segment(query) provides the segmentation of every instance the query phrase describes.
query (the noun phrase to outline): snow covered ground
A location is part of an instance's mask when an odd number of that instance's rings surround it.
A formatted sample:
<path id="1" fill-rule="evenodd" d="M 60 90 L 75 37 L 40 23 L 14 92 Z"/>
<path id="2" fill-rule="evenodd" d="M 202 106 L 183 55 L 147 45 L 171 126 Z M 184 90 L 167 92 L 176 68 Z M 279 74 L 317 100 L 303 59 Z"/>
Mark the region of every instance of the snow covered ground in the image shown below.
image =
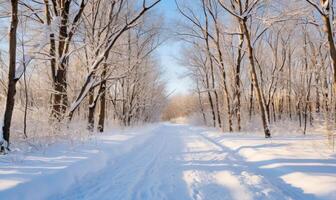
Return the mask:
<path id="1" fill-rule="evenodd" d="M 0 193 L 1 199 L 103 199 L 135 199 L 154 200 L 169 199 L 173 200 L 196 199 L 218 200 L 233 199 L 241 200 L 252 199 L 336 199 L 336 158 L 332 151 L 326 147 L 326 138 L 319 135 L 311 135 L 305 136 L 295 135 L 275 136 L 271 139 L 264 139 L 262 135 L 235 133 L 222 133 L 209 129 L 177 124 L 162 123 L 144 128 L 107 133 L 96 137 L 84 144 L 72 145 L 64 144 L 54 145 L 43 152 L 30 153 L 26 155 L 15 153 L 0 158 Z"/>

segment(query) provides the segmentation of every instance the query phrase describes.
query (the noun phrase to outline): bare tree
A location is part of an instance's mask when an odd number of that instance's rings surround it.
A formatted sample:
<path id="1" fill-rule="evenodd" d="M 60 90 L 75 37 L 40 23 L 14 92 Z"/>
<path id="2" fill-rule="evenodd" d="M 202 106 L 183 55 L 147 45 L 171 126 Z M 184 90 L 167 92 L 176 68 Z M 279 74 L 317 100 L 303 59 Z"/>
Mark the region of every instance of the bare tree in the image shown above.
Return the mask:
<path id="1" fill-rule="evenodd" d="M 45 8 L 45 16 L 46 20 L 45 22 L 49 27 L 49 35 L 50 47 L 49 54 L 51 74 L 53 86 L 52 101 L 52 111 L 51 116 L 59 121 L 63 119 L 65 113 L 69 103 L 68 102 L 67 85 L 68 87 L 67 78 L 67 74 L 69 63 L 70 50 L 70 46 L 80 22 L 81 22 L 82 14 L 87 4 L 88 0 L 82 0 L 78 4 L 76 0 L 54 0 L 50 1 L 48 0 L 44 0 Z M 77 12 L 75 12 L 73 16 L 73 11 L 75 7 L 79 7 Z M 58 24 L 57 19 L 61 19 Z M 54 30 L 55 25 L 57 28 Z M 58 32 L 57 35 L 54 31 Z M 56 40 L 56 35 L 58 37 Z"/>
<path id="2" fill-rule="evenodd" d="M 7 96 L 4 116 L 3 123 L 2 131 L 3 139 L 5 140 L 5 144 L 1 146 L 1 152 L 5 152 L 5 148 L 9 149 L 10 130 L 12 117 L 15 103 L 16 84 L 17 82 L 20 78 L 21 74 L 17 75 L 16 72 L 16 55 L 17 37 L 18 15 L 18 0 L 11 0 L 11 18 L 9 34 L 9 64 L 8 79 Z"/>
<path id="3" fill-rule="evenodd" d="M 144 0 L 142 5 L 142 9 L 129 20 L 126 16 L 126 21 L 121 25 L 117 23 L 115 26 L 111 27 L 104 40 L 99 44 L 99 48 L 96 50 L 101 50 L 98 56 L 94 58 L 93 62 L 89 68 L 90 69 L 86 79 L 76 98 L 71 105 L 67 114 L 69 119 L 71 120 L 74 112 L 75 111 L 91 89 L 99 85 L 95 80 L 95 72 L 102 66 L 101 64 L 103 61 L 108 59 L 111 50 L 114 46 L 118 40 L 127 30 L 131 29 L 142 16 L 157 4 L 161 1 L 159 0 L 154 2 L 149 5 L 146 5 L 146 1 Z M 113 25 L 115 21 L 110 21 L 108 25 Z M 115 14 L 118 15 L 122 10 L 117 10 Z M 112 8 L 110 12 L 115 12 Z M 111 13 L 110 16 L 114 16 Z"/>
<path id="4" fill-rule="evenodd" d="M 238 9 L 240 12 L 235 12 L 237 11 L 231 9 L 227 6 L 220 0 L 219 1 L 219 2 L 223 9 L 224 9 L 230 14 L 238 20 L 246 40 L 247 49 L 250 65 L 251 77 L 254 87 L 256 91 L 257 97 L 259 103 L 259 107 L 261 111 L 261 117 L 265 135 L 266 138 L 270 137 L 271 135 L 268 122 L 267 121 L 267 114 L 265 108 L 265 104 L 262 96 L 262 91 L 259 85 L 258 77 L 257 75 L 254 55 L 254 51 L 253 44 L 251 36 L 252 36 L 251 32 L 247 24 L 248 20 L 252 17 L 251 13 L 256 7 L 260 5 L 261 1 L 258 0 L 251 2 L 246 1 L 244 5 L 241 1 L 241 0 L 234 2 L 234 7 Z M 245 5 L 244 7 L 242 6 Z"/>
<path id="5" fill-rule="evenodd" d="M 308 3 L 314 8 L 321 17 L 323 21 L 324 27 L 323 29 L 327 37 L 328 41 L 328 46 L 330 58 L 332 62 L 333 74 L 333 90 L 334 96 L 336 93 L 336 50 L 334 38 L 333 23 L 333 17 L 331 14 L 331 1 L 327 0 L 320 0 L 320 6 L 318 2 L 311 0 L 304 0 Z M 336 120 L 336 116 L 332 116 L 335 117 Z"/>

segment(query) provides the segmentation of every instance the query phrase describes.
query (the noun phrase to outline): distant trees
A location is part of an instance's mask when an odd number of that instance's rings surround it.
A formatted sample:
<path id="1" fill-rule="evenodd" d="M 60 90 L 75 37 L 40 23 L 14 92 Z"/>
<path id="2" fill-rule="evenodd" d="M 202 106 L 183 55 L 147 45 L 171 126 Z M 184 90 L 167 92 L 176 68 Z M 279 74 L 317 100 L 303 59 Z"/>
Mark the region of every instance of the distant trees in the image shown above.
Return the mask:
<path id="1" fill-rule="evenodd" d="M 201 115 L 205 122 L 211 120 L 216 122 L 211 124 L 229 131 L 236 130 L 241 130 L 242 124 L 256 115 L 260 117 L 266 137 L 270 137 L 272 124 L 282 120 L 297 120 L 298 124 L 302 128 L 302 132 L 306 133 L 307 127 L 322 120 L 328 124 L 335 124 L 336 116 L 329 116 L 330 111 L 335 109 L 336 101 L 334 85 L 336 80 L 333 53 L 335 47 L 333 36 L 334 32 L 332 20 L 335 6 L 329 1 L 314 1 L 310 0 L 298 1 L 269 1 L 257 0 L 251 1 L 239 0 L 235 1 L 217 0 L 199 0 L 192 4 L 185 0 L 176 0 L 177 7 L 184 20 L 178 23 L 179 28 L 176 32 L 182 41 L 186 41 L 186 50 L 181 59 L 188 68 L 195 83 L 195 92 L 199 95 L 200 109 L 205 113 Z M 316 15 L 321 19 L 314 19 Z M 218 119 L 222 121 L 220 126 Z"/>
<path id="2" fill-rule="evenodd" d="M 191 116 L 192 114 L 199 113 L 198 106 L 198 101 L 196 97 L 197 96 L 185 95 L 179 95 L 171 97 L 163 111 L 162 116 L 162 120 L 168 121 L 173 120 L 177 118 L 187 118 Z"/>

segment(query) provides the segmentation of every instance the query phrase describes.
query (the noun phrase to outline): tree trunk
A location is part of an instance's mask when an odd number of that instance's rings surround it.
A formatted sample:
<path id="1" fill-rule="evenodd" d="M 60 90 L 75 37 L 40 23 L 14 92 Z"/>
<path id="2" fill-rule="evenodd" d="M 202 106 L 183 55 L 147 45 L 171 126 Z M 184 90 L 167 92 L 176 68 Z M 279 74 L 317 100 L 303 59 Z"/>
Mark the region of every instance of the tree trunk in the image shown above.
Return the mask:
<path id="1" fill-rule="evenodd" d="M 216 104 L 216 109 L 217 115 L 218 125 L 221 129 L 222 125 L 221 118 L 219 108 L 219 101 L 218 94 L 215 88 L 214 91 L 214 92 Z"/>
<path id="2" fill-rule="evenodd" d="M 310 126 L 313 126 L 313 121 L 314 119 L 313 114 L 312 110 L 313 112 L 313 108 L 312 104 L 309 104 L 309 108 L 310 120 Z"/>
<path id="3" fill-rule="evenodd" d="M 92 89 L 94 88 L 90 89 L 89 94 L 89 104 L 88 108 L 89 106 L 88 121 L 88 127 L 87 127 L 89 131 L 93 131 L 94 127 L 94 117 L 95 109 L 96 105 L 95 107 L 94 94 L 94 89 Z"/>
<path id="4" fill-rule="evenodd" d="M 320 93 L 319 88 L 320 90 L 319 85 L 319 81 L 320 77 L 316 76 L 318 75 L 316 74 L 315 82 L 316 86 L 315 93 L 316 91 L 316 98 L 315 107 L 315 111 L 316 113 L 320 113 Z"/>
<path id="5" fill-rule="evenodd" d="M 106 103 L 106 80 L 104 80 L 101 84 L 101 89 L 100 106 L 100 110 L 98 122 L 98 126 L 97 128 L 99 132 L 103 132 L 104 130 L 105 121 Z M 104 69 L 102 73 L 102 78 L 104 79 L 106 78 L 107 68 L 106 64 L 105 63 Z"/>
<path id="6" fill-rule="evenodd" d="M 241 102 L 240 83 L 240 72 L 242 57 L 242 51 L 244 40 L 244 36 L 242 32 L 239 37 L 238 55 L 237 57 L 235 73 L 235 95 L 237 102 L 236 109 L 237 123 L 238 131 L 241 131 Z M 242 31 L 242 27 L 240 25 L 240 32 Z"/>
<path id="7" fill-rule="evenodd" d="M 2 129 L 3 133 L 3 137 L 6 143 L 7 143 L 5 147 L 3 146 L 1 147 L 1 151 L 4 151 L 4 148 L 8 148 L 9 147 L 10 129 L 12 117 L 13 112 L 15 103 L 16 83 L 18 79 L 16 79 L 16 50 L 17 36 L 16 38 L 18 19 L 18 0 L 11 0 L 11 21 L 9 33 L 9 65 L 8 80 L 8 84 L 6 104 L 4 116 L 4 120 Z"/>
<path id="8" fill-rule="evenodd" d="M 214 108 L 213 101 L 211 95 L 211 94 L 208 90 L 207 94 L 208 92 L 208 99 L 210 104 L 211 110 L 213 121 L 213 127 L 216 127 L 216 116 Z"/>
<path id="9" fill-rule="evenodd" d="M 299 120 L 299 126 L 302 127 L 302 123 L 301 110 L 301 100 L 299 100 L 299 102 L 297 104 L 297 113 Z"/>
<path id="10" fill-rule="evenodd" d="M 61 121 L 64 117 L 68 104 L 67 91 L 67 82 L 66 78 L 67 74 L 67 70 L 64 65 L 61 65 L 62 68 L 57 70 L 54 83 L 53 85 L 54 87 L 54 94 L 51 95 L 55 98 L 53 98 L 52 113 L 52 117 L 59 121 Z"/>
<path id="11" fill-rule="evenodd" d="M 50 63 L 51 74 L 53 86 L 54 91 L 51 93 L 51 102 L 50 102 L 52 106 L 51 115 L 52 118 L 60 120 L 60 111 L 59 106 L 61 102 L 61 98 L 55 91 L 61 90 L 57 88 L 56 83 L 56 47 L 55 36 L 51 29 L 50 31 L 49 36 L 50 45 L 49 49 Z M 51 17 L 49 9 L 49 2 L 48 0 L 44 0 L 45 6 L 45 10 L 46 22 L 49 27 L 50 30 L 51 28 Z"/>
<path id="12" fill-rule="evenodd" d="M 322 15 L 322 17 L 324 24 L 324 29 L 327 35 L 328 39 L 329 51 L 332 63 L 331 63 L 332 65 L 334 74 L 333 75 L 334 80 L 333 81 L 333 96 L 335 96 L 336 94 L 336 48 L 334 43 L 333 32 L 332 26 L 330 20 L 329 12 L 327 12 L 327 14 Z M 327 11 L 329 11 L 329 7 L 328 5 Z M 336 121 L 336 118 L 335 119 Z"/>
<path id="13" fill-rule="evenodd" d="M 262 92 L 259 86 L 259 84 L 255 67 L 254 54 L 252 45 L 250 35 L 245 19 L 243 20 L 241 20 L 242 25 L 245 37 L 246 37 L 248 51 L 251 71 L 252 77 L 252 81 L 256 90 L 257 98 L 258 100 L 261 113 L 261 117 L 265 135 L 266 138 L 272 137 L 270 132 L 269 127 L 267 120 L 267 115 L 265 111 L 265 107 L 262 96 Z"/>
<path id="14" fill-rule="evenodd" d="M 52 112 L 51 116 L 58 121 L 61 121 L 64 117 L 69 103 L 67 93 L 67 80 L 68 60 L 67 56 L 68 50 L 67 42 L 70 40 L 68 32 L 70 7 L 71 1 L 61 1 L 60 6 L 61 8 L 59 12 L 61 13 L 60 16 L 61 20 L 59 28 L 58 43 L 58 60 L 57 65 L 57 69 L 53 69 L 53 62 L 56 60 L 51 59 L 52 74 L 55 72 L 53 82 L 54 90 L 54 94 L 51 95 L 54 97 L 52 108 Z M 55 47 L 53 43 L 55 40 L 50 36 L 51 43 L 50 52 L 50 57 L 55 57 Z"/>
<path id="15" fill-rule="evenodd" d="M 98 126 L 97 128 L 99 132 L 103 132 L 104 130 L 105 121 L 106 99 L 106 81 L 105 81 L 101 84 L 103 84 L 103 91 L 100 98 L 100 111 L 99 115 Z"/>
<path id="16" fill-rule="evenodd" d="M 213 90 L 215 97 L 216 111 L 216 115 L 214 110 L 213 113 L 216 116 L 217 113 L 217 122 L 219 127 L 221 127 L 221 118 L 219 110 L 219 103 L 218 94 L 215 88 L 215 83 L 214 70 L 214 66 L 211 52 L 210 48 L 209 35 L 209 24 L 207 12 L 206 13 L 205 8 L 204 1 L 202 1 L 203 5 L 203 10 L 205 18 L 205 24 L 204 37 L 206 46 L 207 56 L 210 66 L 210 84 L 208 84 L 209 88 L 211 83 L 211 90 Z M 215 119 L 214 126 L 215 128 L 216 126 L 216 117 L 213 117 L 214 121 Z M 214 105 L 211 105 L 212 109 L 214 109 Z M 209 99 L 211 96 L 212 95 L 209 95 Z M 209 82 L 209 79 L 206 81 Z"/>
<path id="17" fill-rule="evenodd" d="M 250 91 L 249 106 L 249 117 L 250 121 L 252 119 L 253 109 L 254 109 L 253 106 L 254 90 L 254 87 L 252 82 L 251 81 L 250 87 Z"/>
<path id="18" fill-rule="evenodd" d="M 272 105 L 273 117 L 273 121 L 276 122 L 276 110 L 274 102 L 274 100 L 272 100 Z"/>
<path id="19" fill-rule="evenodd" d="M 265 104 L 265 110 L 267 114 L 267 120 L 269 124 L 270 122 L 270 102 L 269 102 Z"/>
<path id="20" fill-rule="evenodd" d="M 227 98 L 225 99 L 223 99 L 223 105 L 225 101 L 226 100 L 227 106 L 228 121 L 229 127 L 229 131 L 231 132 L 233 131 L 232 118 L 231 105 L 230 96 L 227 85 L 227 81 L 225 67 L 223 58 L 223 54 L 220 45 L 220 32 L 216 17 L 213 16 L 215 15 L 212 15 L 214 20 L 216 33 L 216 40 L 215 40 L 218 56 L 219 60 L 219 64 L 223 80 L 224 93 L 223 96 Z M 218 121 L 221 128 L 221 121 L 219 109 L 218 110 Z M 206 18 L 206 20 L 208 20 L 207 15 L 205 9 L 204 11 Z M 207 43 L 208 52 L 209 50 L 210 52 L 208 45 Z M 222 126 L 223 130 L 224 128 L 224 123 Z M 208 27 L 207 30 L 208 32 Z"/>
<path id="21" fill-rule="evenodd" d="M 289 49 L 288 64 L 288 80 L 289 78 L 288 83 L 288 108 L 289 118 L 292 119 L 292 102 L 291 98 L 292 94 L 292 78 L 291 80 L 292 72 L 292 68 L 291 63 L 292 65 L 292 59 L 291 48 L 289 45 Z"/>

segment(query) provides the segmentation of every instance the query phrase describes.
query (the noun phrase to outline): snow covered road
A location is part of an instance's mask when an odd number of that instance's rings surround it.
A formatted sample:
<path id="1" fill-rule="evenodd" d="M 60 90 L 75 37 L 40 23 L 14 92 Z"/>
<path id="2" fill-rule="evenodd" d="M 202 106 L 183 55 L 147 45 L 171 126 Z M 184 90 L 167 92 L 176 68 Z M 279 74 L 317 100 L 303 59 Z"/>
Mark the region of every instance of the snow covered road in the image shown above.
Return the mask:
<path id="1" fill-rule="evenodd" d="M 108 166 L 98 173 L 90 175 L 78 183 L 63 195 L 54 197 L 57 199 L 144 199 L 148 200 L 169 199 L 216 199 L 220 200 L 227 199 L 316 199 L 317 197 L 309 194 L 305 194 L 302 189 L 294 187 L 286 183 L 276 175 L 274 176 L 266 170 L 262 170 L 250 163 L 246 162 L 242 156 L 203 133 L 201 129 L 183 125 L 176 125 L 168 124 L 156 129 L 154 134 L 142 145 L 128 153 L 110 162 Z M 283 145 L 275 143 L 269 143 L 264 147 L 279 147 Z"/>
<path id="2" fill-rule="evenodd" d="M 186 125 L 161 124 L 141 137 L 145 140 L 120 154 L 114 154 L 105 149 L 108 158 L 104 167 L 77 180 L 63 191 L 53 191 L 47 199 L 66 199 L 73 200 L 77 199 L 150 200 L 172 200 L 197 199 L 216 200 L 235 199 L 239 200 L 262 199 L 336 199 L 336 160 L 334 155 L 328 152 L 314 149 L 323 139 L 319 137 L 276 137 L 270 140 L 266 140 L 260 135 L 242 135 L 226 134 Z M 133 144 L 126 141 L 120 147 Z M 113 151 L 119 151 L 115 147 Z"/>
<path id="3" fill-rule="evenodd" d="M 183 150 L 183 142 L 181 140 L 187 133 L 183 127 L 163 126 L 155 130 L 156 133 L 142 145 L 128 153 L 110 162 L 108 167 L 96 174 L 90 175 L 83 181 L 77 184 L 66 193 L 61 196 L 55 197 L 55 199 L 144 199 L 188 199 L 188 194 L 186 186 L 182 178 L 182 174 L 183 168 L 180 162 L 182 161 L 181 154 Z"/>

